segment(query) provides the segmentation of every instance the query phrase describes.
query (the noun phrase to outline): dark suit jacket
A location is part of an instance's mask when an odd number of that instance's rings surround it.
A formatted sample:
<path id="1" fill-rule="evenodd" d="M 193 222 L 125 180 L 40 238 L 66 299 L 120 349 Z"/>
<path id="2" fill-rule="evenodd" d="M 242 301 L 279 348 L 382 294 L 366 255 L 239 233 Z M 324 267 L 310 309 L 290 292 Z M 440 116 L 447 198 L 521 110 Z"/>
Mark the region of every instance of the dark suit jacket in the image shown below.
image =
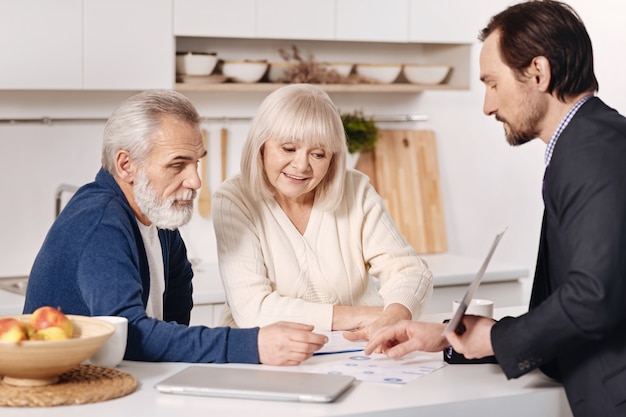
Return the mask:
<path id="1" fill-rule="evenodd" d="M 562 382 L 575 417 L 626 416 L 626 119 L 594 96 L 581 107 L 559 137 L 550 163 L 545 172 L 543 190 L 545 207 L 536 269 L 529 312 L 519 318 L 504 318 L 493 326 L 491 337 L 495 354 L 508 379 L 518 377 L 538 367 L 549 376 Z"/>

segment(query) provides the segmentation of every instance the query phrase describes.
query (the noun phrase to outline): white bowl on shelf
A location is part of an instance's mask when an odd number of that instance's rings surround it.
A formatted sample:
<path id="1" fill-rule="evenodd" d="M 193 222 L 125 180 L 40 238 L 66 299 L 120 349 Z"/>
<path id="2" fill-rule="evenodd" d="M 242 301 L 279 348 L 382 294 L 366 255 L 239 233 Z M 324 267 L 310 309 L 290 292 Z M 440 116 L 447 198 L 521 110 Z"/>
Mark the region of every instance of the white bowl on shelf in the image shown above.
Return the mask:
<path id="1" fill-rule="evenodd" d="M 442 83 L 447 76 L 450 70 L 450 66 L 440 65 L 430 65 L 408 64 L 404 64 L 403 73 L 406 79 L 411 83 L 415 84 L 434 85 Z"/>
<path id="2" fill-rule="evenodd" d="M 259 81 L 264 75 L 268 67 L 268 61 L 224 61 L 222 67 L 222 74 L 235 82 L 246 83 L 254 83 Z"/>
<path id="3" fill-rule="evenodd" d="M 205 76 L 212 73 L 217 63 L 217 57 L 216 53 L 194 52 L 176 52 L 176 70 L 177 74 L 181 74 L 193 76 Z"/>
<path id="4" fill-rule="evenodd" d="M 358 63 L 355 68 L 358 75 L 379 83 L 392 83 L 396 80 L 402 69 L 402 64 L 388 64 L 380 63 L 376 64 L 368 63 Z"/>
<path id="5" fill-rule="evenodd" d="M 348 77 L 350 74 L 354 65 L 353 63 L 339 62 L 332 62 L 328 63 L 324 63 L 323 66 L 329 71 L 335 70 L 341 77 Z"/>

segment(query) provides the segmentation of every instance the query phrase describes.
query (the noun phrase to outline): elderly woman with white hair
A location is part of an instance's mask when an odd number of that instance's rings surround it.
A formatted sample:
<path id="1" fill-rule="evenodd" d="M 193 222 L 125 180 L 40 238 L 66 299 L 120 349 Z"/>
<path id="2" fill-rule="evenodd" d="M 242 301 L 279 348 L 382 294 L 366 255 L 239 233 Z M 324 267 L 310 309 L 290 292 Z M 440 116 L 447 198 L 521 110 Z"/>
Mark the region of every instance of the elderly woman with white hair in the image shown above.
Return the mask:
<path id="1" fill-rule="evenodd" d="M 344 330 L 353 332 L 350 339 L 368 339 L 379 328 L 404 319 L 417 319 L 432 292 L 432 275 L 425 264 L 401 235 L 380 198 L 364 174 L 346 168 L 346 138 L 340 114 L 327 94 L 315 86 L 304 84 L 292 84 L 275 90 L 262 103 L 254 119 L 242 153 L 240 173 L 225 181 L 213 196 L 213 219 L 217 242 L 220 271 L 227 299 L 222 318 L 222 325 L 242 327 L 257 326 L 283 320 L 314 325 L 316 331 Z"/>

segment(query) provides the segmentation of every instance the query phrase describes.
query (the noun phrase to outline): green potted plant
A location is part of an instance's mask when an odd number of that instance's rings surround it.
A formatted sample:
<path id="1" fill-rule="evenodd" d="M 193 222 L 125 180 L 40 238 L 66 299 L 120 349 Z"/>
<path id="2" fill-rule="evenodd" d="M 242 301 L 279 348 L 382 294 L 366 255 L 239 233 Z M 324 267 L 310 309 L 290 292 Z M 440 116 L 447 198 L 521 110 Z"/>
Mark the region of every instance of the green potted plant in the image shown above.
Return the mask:
<path id="1" fill-rule="evenodd" d="M 356 154 L 370 151 L 374 149 L 378 136 L 378 129 L 374 120 L 373 117 L 366 118 L 361 110 L 356 110 L 350 113 L 341 113 L 341 116 L 347 138 L 348 151 L 352 154 Z"/>

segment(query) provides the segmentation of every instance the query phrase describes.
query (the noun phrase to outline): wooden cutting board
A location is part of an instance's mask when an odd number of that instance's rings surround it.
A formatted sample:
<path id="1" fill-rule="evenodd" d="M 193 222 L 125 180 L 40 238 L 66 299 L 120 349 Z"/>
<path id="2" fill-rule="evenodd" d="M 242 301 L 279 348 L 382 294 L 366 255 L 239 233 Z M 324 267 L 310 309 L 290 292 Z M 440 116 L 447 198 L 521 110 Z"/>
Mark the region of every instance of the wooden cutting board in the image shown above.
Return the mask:
<path id="1" fill-rule="evenodd" d="M 419 254 L 443 252 L 447 250 L 447 242 L 445 220 L 440 187 L 440 181 L 435 136 L 434 132 L 429 130 L 381 130 L 373 155 L 374 186 L 383 199 L 391 215 L 405 238 Z M 368 161 L 365 165 L 371 173 L 372 162 Z"/>
<path id="2" fill-rule="evenodd" d="M 201 186 L 198 197 L 198 208 L 200 215 L 204 218 L 208 218 L 210 214 L 211 208 L 211 194 L 209 188 L 207 172 L 208 172 L 208 155 L 200 160 L 201 168 L 200 172 L 201 174 Z M 202 129 L 203 143 L 205 149 L 208 149 L 208 133 L 206 129 Z"/>

